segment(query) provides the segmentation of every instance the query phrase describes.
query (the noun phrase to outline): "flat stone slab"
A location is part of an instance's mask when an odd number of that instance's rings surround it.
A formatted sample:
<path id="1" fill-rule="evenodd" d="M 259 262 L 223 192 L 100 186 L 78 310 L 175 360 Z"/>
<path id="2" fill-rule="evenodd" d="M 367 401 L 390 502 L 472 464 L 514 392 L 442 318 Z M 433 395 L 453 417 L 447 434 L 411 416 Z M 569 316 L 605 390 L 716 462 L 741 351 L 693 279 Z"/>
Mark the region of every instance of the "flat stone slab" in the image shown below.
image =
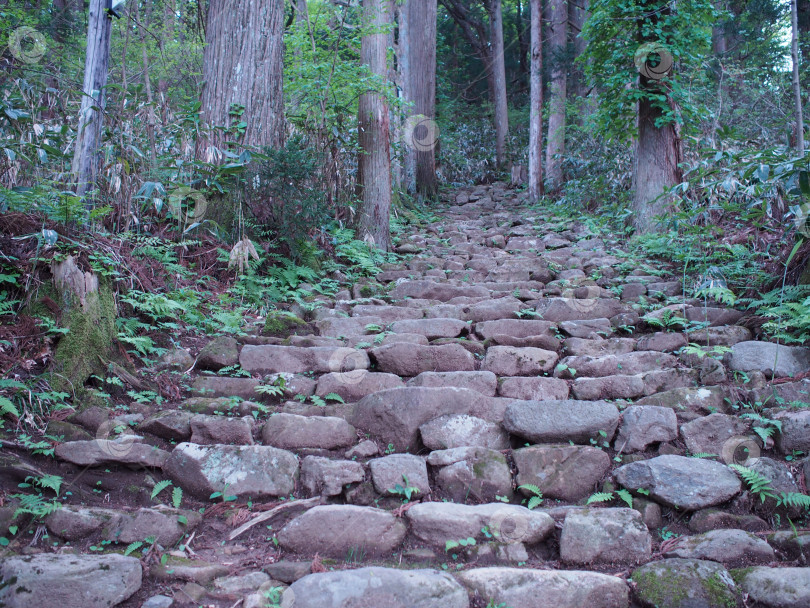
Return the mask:
<path id="1" fill-rule="evenodd" d="M 293 492 L 298 471 L 298 458 L 290 452 L 267 446 L 249 446 L 203 445 L 183 443 L 175 447 L 164 468 L 164 472 L 186 491 L 201 499 L 208 499 L 211 494 L 224 491 L 240 499 L 258 500 L 288 495 Z"/>
<path id="2" fill-rule="evenodd" d="M 609 441 L 613 438 L 619 419 L 619 412 L 614 404 L 603 401 L 588 401 L 566 400 L 564 401 L 517 401 L 507 405 L 504 413 L 503 422 L 505 428 L 512 433 L 536 443 L 551 443 L 569 441 L 588 444 L 591 439 L 598 439 L 602 430 L 606 435 L 605 439 Z"/>
<path id="3" fill-rule="evenodd" d="M 606 563 L 637 563 L 647 560 L 651 554 L 651 536 L 643 520 L 640 512 L 629 508 L 598 508 L 592 509 L 572 510 L 566 515 L 560 541 L 560 555 L 563 562 L 579 565 Z"/>
<path id="4" fill-rule="evenodd" d="M 676 546 L 664 553 L 664 557 L 673 557 L 709 560 L 723 563 L 731 567 L 752 564 L 766 564 L 775 560 L 774 552 L 770 545 L 764 540 L 752 533 L 737 529 L 721 529 L 707 532 L 699 535 L 680 538 Z"/>
<path id="5" fill-rule="evenodd" d="M 633 571 L 631 578 L 635 586 L 635 594 L 643 606 L 654 606 L 658 608 L 688 608 L 692 607 L 711 608 L 726 608 L 739 605 L 738 590 L 729 572 L 720 564 L 709 561 L 672 558 L 648 563 Z"/>
<path id="6" fill-rule="evenodd" d="M 734 344 L 731 348 L 731 352 L 726 355 L 729 368 L 735 371 L 762 371 L 766 376 L 783 377 L 793 377 L 810 369 L 810 349 L 803 347 L 794 347 L 759 341 L 746 341 Z"/>
<path id="7" fill-rule="evenodd" d="M 343 347 L 308 347 L 269 345 L 247 345 L 242 348 L 240 355 L 240 364 L 243 369 L 249 372 L 274 373 L 286 372 L 291 373 L 301 373 L 310 372 L 319 373 L 340 372 L 349 374 L 368 369 L 370 363 L 366 351 Z"/>
<path id="8" fill-rule="evenodd" d="M 143 438 L 133 435 L 123 435 L 116 439 L 99 439 L 67 442 L 57 445 L 55 449 L 56 458 L 81 466 L 99 466 L 103 464 L 114 463 L 134 465 L 148 467 L 161 468 L 169 457 L 169 453 L 156 447 L 141 442 Z"/>
<path id="9" fill-rule="evenodd" d="M 617 577 L 591 572 L 578 571 L 536 570 L 521 568 L 492 567 L 468 570 L 457 573 L 456 578 L 467 588 L 481 597 L 492 601 L 494 605 L 514 608 L 628 608 L 630 604 L 628 587 L 624 580 Z"/>
<path id="10" fill-rule="evenodd" d="M 451 575 L 434 570 L 419 569 L 409 570 L 375 567 L 313 574 L 304 577 L 293 583 L 283 594 L 281 604 L 285 608 L 469 608 L 469 599 L 466 591 Z"/>
<path id="11" fill-rule="evenodd" d="M 0 561 L 0 579 L 3 587 L 0 591 L 0 604 L 6 608 L 39 608 L 45 606 L 69 608 L 109 608 L 129 599 L 142 585 L 142 568 L 139 559 L 115 554 L 97 555 L 42 554 L 29 556 L 17 556 L 7 557 Z"/>
<path id="12" fill-rule="evenodd" d="M 358 555 L 378 556 L 387 555 L 400 545 L 406 534 L 406 527 L 402 520 L 385 510 L 369 507 L 350 505 L 326 505 L 315 507 L 294 519 L 281 529 L 278 534 L 278 541 L 283 548 L 296 553 L 311 555 L 317 554 L 345 559 L 351 550 Z"/>
<path id="13" fill-rule="evenodd" d="M 262 439 L 264 444 L 284 449 L 294 449 L 315 448 L 331 450 L 351 446 L 357 439 L 355 428 L 342 418 L 322 416 L 303 416 L 285 413 L 272 414 L 262 429 Z"/>
<path id="14" fill-rule="evenodd" d="M 627 488 L 634 490 L 643 489 L 649 491 L 650 497 L 669 506 L 692 511 L 720 504 L 737 495 L 742 489 L 741 481 L 734 472 L 724 464 L 710 460 L 672 455 L 666 455 L 625 465 L 615 471 L 616 481 Z"/>
<path id="15" fill-rule="evenodd" d="M 410 524 L 410 532 L 418 539 L 443 548 L 447 540 L 455 541 L 472 537 L 479 541 L 488 540 L 482 530 L 485 527 L 497 542 L 535 544 L 547 538 L 554 529 L 554 521 L 548 514 L 538 511 L 532 511 L 522 506 L 497 503 L 478 505 L 466 505 L 447 502 L 430 502 L 413 505 L 406 513 Z"/>
<path id="16" fill-rule="evenodd" d="M 739 585 L 752 602 L 767 608 L 802 608 L 810 605 L 810 568 L 780 568 L 754 567 L 754 568 L 736 571 L 735 574 L 739 573 Z"/>

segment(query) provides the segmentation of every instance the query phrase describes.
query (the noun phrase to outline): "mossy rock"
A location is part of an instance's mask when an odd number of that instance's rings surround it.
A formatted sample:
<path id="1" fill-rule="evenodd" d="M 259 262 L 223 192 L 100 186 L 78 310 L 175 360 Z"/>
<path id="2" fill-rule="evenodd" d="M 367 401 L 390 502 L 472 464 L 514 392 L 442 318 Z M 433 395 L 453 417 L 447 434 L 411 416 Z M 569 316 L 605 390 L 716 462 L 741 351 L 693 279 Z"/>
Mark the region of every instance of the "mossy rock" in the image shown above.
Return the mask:
<path id="1" fill-rule="evenodd" d="M 635 584 L 635 595 L 642 606 L 653 608 L 736 608 L 741 605 L 740 596 L 734 581 L 728 571 L 719 563 L 702 560 L 673 558 L 649 563 L 635 570 L 630 578 Z"/>
<path id="2" fill-rule="evenodd" d="M 308 326 L 307 322 L 294 314 L 284 311 L 269 311 L 262 330 L 262 335 L 267 336 L 286 336 L 294 333 L 300 329 Z"/>

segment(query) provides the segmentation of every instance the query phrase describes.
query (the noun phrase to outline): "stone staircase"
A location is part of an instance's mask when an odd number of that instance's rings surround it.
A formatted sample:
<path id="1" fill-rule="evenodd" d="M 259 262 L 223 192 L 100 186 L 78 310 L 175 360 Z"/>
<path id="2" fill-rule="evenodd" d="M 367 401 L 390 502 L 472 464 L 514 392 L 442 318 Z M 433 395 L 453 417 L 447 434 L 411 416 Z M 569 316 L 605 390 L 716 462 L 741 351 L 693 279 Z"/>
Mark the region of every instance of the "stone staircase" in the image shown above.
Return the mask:
<path id="1" fill-rule="evenodd" d="M 808 511 L 754 496 L 729 464 L 741 464 L 769 479 L 775 492 L 801 492 L 810 480 L 810 409 L 785 405 L 805 401 L 809 385 L 791 378 L 810 369 L 810 351 L 755 341 L 737 311 L 691 299 L 679 280 L 658 277 L 658 262 L 643 265 L 628 259 L 620 247 L 576 222 L 564 229 L 499 184 L 459 193 L 440 210 L 441 220 L 406 238 L 398 251 L 415 255 L 405 265 L 385 268 L 377 281 L 321 302 L 311 318 L 312 336 L 217 338 L 196 357 L 195 373 L 239 364 L 251 377 L 195 376 L 190 398 L 173 406 L 151 407 L 113 419 L 91 406 L 60 427 L 68 440 L 56 447 L 59 470 L 74 490 L 64 506 L 28 531 L 48 538 L 0 561 L 0 606 L 42 606 L 56 599 L 64 608 L 201 606 L 315 608 L 509 608 L 750 607 L 807 608 L 810 604 Z M 681 350 L 689 344 L 727 348 L 716 358 Z M 765 443 L 753 429 L 776 420 L 782 431 Z M 257 392 L 258 386 L 275 386 L 280 398 Z M 152 491 L 160 481 L 172 482 L 153 499 Z"/>

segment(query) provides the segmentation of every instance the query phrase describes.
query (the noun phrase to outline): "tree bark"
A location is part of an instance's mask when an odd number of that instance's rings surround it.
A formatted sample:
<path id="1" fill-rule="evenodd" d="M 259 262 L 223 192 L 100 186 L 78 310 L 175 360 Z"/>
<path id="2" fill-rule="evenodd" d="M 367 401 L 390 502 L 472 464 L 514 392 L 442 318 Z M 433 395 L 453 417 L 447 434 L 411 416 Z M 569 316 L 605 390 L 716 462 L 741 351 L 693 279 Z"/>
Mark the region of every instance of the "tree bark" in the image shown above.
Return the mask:
<path id="1" fill-rule="evenodd" d="M 531 202 L 537 202 L 543 194 L 542 150 L 543 152 L 542 134 L 543 87 L 542 82 L 543 69 L 542 44 L 542 0 L 531 0 L 530 10 L 531 32 L 530 113 L 530 121 L 528 183 L 529 198 Z"/>
<path id="2" fill-rule="evenodd" d="M 105 100 L 105 88 L 107 84 L 111 33 L 111 19 L 105 10 L 106 0 L 91 0 L 88 23 L 87 46 L 82 98 L 72 168 L 72 174 L 78 196 L 84 198 L 96 185 L 100 163 L 100 148 Z"/>
<path id="3" fill-rule="evenodd" d="M 797 2 L 799 0 L 791 0 L 791 44 L 792 66 L 793 88 L 796 118 L 796 147 L 800 156 L 804 155 L 805 148 L 804 141 L 804 133 L 803 112 L 799 71 L 799 46 L 798 42 L 799 36 Z"/>
<path id="4" fill-rule="evenodd" d="M 283 84 L 283 46 L 284 0 L 211 0 L 206 21 L 205 35 L 206 43 L 203 60 L 203 89 L 201 99 L 201 122 L 210 129 L 198 142 L 198 156 L 209 162 L 219 160 L 218 150 L 225 146 L 226 141 L 236 141 L 246 146 L 280 148 L 284 141 Z M 218 127 L 231 127 L 243 120 L 246 124 L 243 136 L 233 132 L 226 136 Z M 241 116 L 230 116 L 229 111 L 236 106 L 245 107 Z"/>
<path id="5" fill-rule="evenodd" d="M 496 141 L 496 163 L 499 168 L 505 167 L 508 162 L 506 144 L 509 129 L 504 48 L 502 9 L 501 0 L 486 0 L 487 9 L 490 20 L 491 70 L 493 77 Z"/>
<path id="6" fill-rule="evenodd" d="M 380 92 L 368 91 L 359 98 L 358 125 L 360 150 L 359 163 L 360 187 L 362 195 L 358 217 L 358 236 L 371 245 L 385 251 L 390 250 L 390 229 L 391 177 L 389 111 L 384 96 Z M 363 36 L 361 44 L 361 61 L 368 66 L 370 72 L 385 81 L 388 75 L 387 64 L 387 48 L 388 34 L 383 30 L 391 21 L 391 0 L 363 0 L 365 22 L 374 32 Z"/>
<path id="7" fill-rule="evenodd" d="M 589 4 L 588 0 L 573 0 L 569 5 L 569 28 L 572 39 L 573 37 L 574 59 L 579 58 L 586 50 L 587 43 L 581 34 L 582 29 L 588 17 L 589 12 L 588 10 Z M 572 94 L 578 97 L 584 97 L 587 93 L 587 81 L 584 75 L 583 67 L 575 61 L 572 66 L 571 83 Z"/>
<path id="8" fill-rule="evenodd" d="M 546 159 L 546 178 L 551 191 L 556 192 L 561 189 L 563 182 L 562 162 L 565 151 L 566 106 L 567 88 L 567 63 L 566 56 L 568 12 L 567 0 L 551 0 L 550 5 L 551 18 L 549 26 L 550 32 L 549 49 L 551 57 L 550 107 Z"/>
<path id="9" fill-rule="evenodd" d="M 406 111 L 408 118 L 404 135 L 406 185 L 409 192 L 416 194 L 423 199 L 434 199 L 438 192 L 438 182 L 436 174 L 436 148 L 438 132 L 435 124 L 436 104 L 436 64 L 437 0 L 407 0 L 400 8 L 400 39 L 402 63 L 403 96 L 406 103 L 411 104 Z"/>
<path id="10" fill-rule="evenodd" d="M 656 217 L 665 214 L 670 206 L 670 198 L 663 195 L 665 189 L 676 185 L 682 181 L 682 172 L 679 165 L 682 159 L 682 142 L 674 124 L 667 124 L 661 127 L 656 127 L 655 122 L 663 116 L 661 109 L 653 106 L 649 99 L 642 99 L 639 103 L 638 126 L 638 139 L 636 143 L 633 177 L 634 196 L 632 205 L 634 226 L 639 233 L 656 232 Z M 642 87 L 653 86 L 648 83 L 642 82 Z"/>

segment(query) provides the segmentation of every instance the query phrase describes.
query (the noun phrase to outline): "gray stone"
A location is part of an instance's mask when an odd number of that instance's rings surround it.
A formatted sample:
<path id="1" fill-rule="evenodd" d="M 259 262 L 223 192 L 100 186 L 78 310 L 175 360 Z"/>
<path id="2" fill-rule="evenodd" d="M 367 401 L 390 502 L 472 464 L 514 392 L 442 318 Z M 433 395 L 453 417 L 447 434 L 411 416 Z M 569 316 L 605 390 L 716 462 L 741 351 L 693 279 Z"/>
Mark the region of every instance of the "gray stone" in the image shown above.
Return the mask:
<path id="1" fill-rule="evenodd" d="M 371 567 L 359 569 L 313 574 L 294 582 L 283 594 L 281 605 L 287 608 L 348 608 L 353 607 L 390 608 L 469 608 L 469 600 L 466 592 L 449 574 L 433 570 L 418 569 L 412 570 L 403 570 L 391 568 Z"/>
<path id="2" fill-rule="evenodd" d="M 191 391 L 192 395 L 209 398 L 232 397 L 240 397 L 247 400 L 254 399 L 257 397 L 256 387 L 261 384 L 260 381 L 252 378 L 236 378 L 209 376 L 199 376 L 194 381 Z"/>
<path id="3" fill-rule="evenodd" d="M 440 387 L 454 387 L 470 389 L 491 397 L 495 396 L 497 385 L 497 377 L 492 371 L 456 371 L 454 372 L 423 372 L 408 381 L 407 386 Z"/>
<path id="4" fill-rule="evenodd" d="M 426 463 L 423 457 L 407 454 L 393 454 L 368 461 L 374 487 L 377 492 L 384 495 L 391 495 L 389 491 L 395 488 L 398 483 L 403 487 L 409 486 L 417 489 L 420 496 L 430 494 L 430 488 Z"/>
<path id="5" fill-rule="evenodd" d="M 537 310 L 543 320 L 554 322 L 606 318 L 612 317 L 625 311 L 625 307 L 620 300 L 607 298 L 588 298 L 584 299 L 554 297 L 545 298 L 538 303 Z"/>
<path id="6" fill-rule="evenodd" d="M 55 449 L 56 458 L 81 466 L 99 466 L 103 464 L 115 463 L 148 467 L 161 468 L 169 457 L 169 453 L 156 447 L 141 442 L 143 438 L 135 435 L 124 434 L 115 439 L 99 439 L 69 442 L 57 445 Z"/>
<path id="7" fill-rule="evenodd" d="M 142 604 L 141 608 L 171 608 L 175 602 L 172 598 L 162 595 L 157 595 L 149 598 Z"/>
<path id="8" fill-rule="evenodd" d="M 453 338 L 458 337 L 465 333 L 469 329 L 469 325 L 464 321 L 459 319 L 445 318 L 433 318 L 429 319 L 407 320 L 398 321 L 392 324 L 391 329 L 394 333 L 420 334 L 426 336 L 428 340 L 443 338 Z"/>
<path id="9" fill-rule="evenodd" d="M 738 585 L 749 596 L 749 600 L 766 608 L 802 608 L 810 605 L 810 568 L 779 568 L 756 567 L 739 571 Z"/>
<path id="10" fill-rule="evenodd" d="M 672 408 L 679 411 L 692 410 L 708 413 L 712 413 L 717 410 L 721 410 L 725 408 L 724 399 L 725 395 L 720 387 L 701 387 L 699 388 L 677 388 L 644 397 L 636 402 L 636 405 L 653 405 Z"/>
<path id="11" fill-rule="evenodd" d="M 574 377 L 572 369 L 576 369 L 576 378 L 587 377 L 600 377 L 616 375 L 635 375 L 667 368 L 675 368 L 678 363 L 678 359 L 672 355 L 650 351 L 642 351 L 618 355 L 609 355 L 601 357 L 590 357 L 586 356 L 566 357 L 560 361 L 565 367 L 559 366 L 555 372 L 555 377 L 568 378 Z"/>
<path id="12" fill-rule="evenodd" d="M 515 608 L 629 608 L 629 594 L 626 582 L 620 578 L 595 572 L 548 570 L 537 570 L 522 568 L 491 567 L 475 569 L 460 572 L 455 575 L 461 583 L 479 597 L 489 599 L 495 605 Z"/>
<path id="13" fill-rule="evenodd" d="M 530 484 L 538 486 L 546 498 L 554 498 L 571 502 L 575 502 L 592 494 L 596 485 L 600 482 L 611 466 L 610 457 L 602 450 L 589 446 L 551 445 L 553 446 L 534 446 L 513 450 L 513 457 L 518 470 L 517 481 L 518 485 Z M 525 496 L 532 496 L 532 492 L 522 489 Z"/>
<path id="14" fill-rule="evenodd" d="M 262 439 L 264 444 L 285 449 L 293 449 L 316 448 L 330 450 L 349 447 L 357 440 L 356 429 L 342 418 L 319 416 L 302 416 L 294 414 L 279 413 L 271 416 L 265 424 L 262 430 Z"/>
<path id="15" fill-rule="evenodd" d="M 366 476 L 362 464 L 349 460 L 332 460 L 328 458 L 315 456 L 306 456 L 301 463 L 301 485 L 310 496 L 320 495 L 325 496 L 336 496 L 341 494 L 345 485 L 362 482 Z"/>
<path id="16" fill-rule="evenodd" d="M 810 369 L 810 349 L 803 347 L 793 347 L 766 342 L 752 341 L 735 343 L 730 353 L 726 355 L 730 369 L 736 371 L 763 371 L 767 377 L 793 377 Z"/>
<path id="17" fill-rule="evenodd" d="M 237 418 L 228 418 L 220 416 L 209 416 L 200 414 L 193 417 L 190 422 L 192 433 L 190 443 L 211 445 L 218 444 L 253 445 L 252 424 L 248 420 Z"/>
<path id="18" fill-rule="evenodd" d="M 566 400 L 569 395 L 568 383 L 561 379 L 546 377 L 507 377 L 501 378 L 498 388 L 498 394 L 502 397 L 524 400 L 535 400 L 539 401 L 554 400 Z"/>
<path id="19" fill-rule="evenodd" d="M 509 436 L 500 425 L 469 415 L 460 414 L 441 416 L 420 426 L 419 431 L 424 445 L 431 450 L 439 450 L 467 446 L 475 446 L 499 450 L 510 448 Z"/>
<path id="20" fill-rule="evenodd" d="M 344 456 L 349 459 L 360 458 L 368 458 L 379 454 L 379 448 L 375 442 L 370 440 L 365 440 L 345 452 Z"/>
<path id="21" fill-rule="evenodd" d="M 622 355 L 631 352 L 635 349 L 636 343 L 635 339 L 629 338 L 591 339 L 573 338 L 569 338 L 564 341 L 564 346 L 565 354 L 569 356 L 582 356 L 597 357 Z"/>
<path id="22" fill-rule="evenodd" d="M 293 492 L 298 471 L 298 460 L 294 454 L 274 447 L 258 446 L 204 446 L 188 443 L 182 443 L 175 447 L 163 471 L 186 491 L 200 499 L 208 499 L 212 493 L 223 491 L 227 485 L 227 493 L 241 499 L 250 498 L 255 501 L 273 497 L 286 496 Z"/>
<path id="23" fill-rule="evenodd" d="M 357 555 L 379 556 L 388 554 L 400 545 L 406 534 L 406 525 L 390 513 L 380 509 L 350 505 L 325 505 L 314 507 L 291 521 L 279 531 L 277 537 L 281 547 L 292 552 L 310 555 L 319 554 L 327 557 L 346 558 L 351 550 Z"/>
<path id="24" fill-rule="evenodd" d="M 163 439 L 181 441 L 188 440 L 191 435 L 191 428 L 190 424 L 193 414 L 189 412 L 178 410 L 165 410 L 167 411 L 158 412 L 150 416 L 137 426 L 138 432 L 149 433 Z"/>
<path id="25" fill-rule="evenodd" d="M 419 540 L 444 548 L 446 541 L 456 541 L 471 537 L 480 542 L 488 541 L 483 529 L 493 536 L 495 541 L 508 544 L 513 543 L 522 543 L 528 545 L 540 543 L 551 535 L 554 529 L 554 522 L 550 516 L 540 511 L 533 511 L 521 506 L 499 503 L 476 505 L 466 505 L 447 502 L 427 502 L 415 505 L 406 511 L 411 534 Z"/>
<path id="26" fill-rule="evenodd" d="M 440 493 L 454 501 L 461 503 L 471 499 L 482 502 L 494 501 L 497 496 L 512 497 L 512 476 L 504 455 L 497 451 L 479 447 L 461 447 L 451 449 L 434 451 L 428 457 L 428 465 L 441 467 L 437 474 L 436 479 Z"/>
<path id="27" fill-rule="evenodd" d="M 0 604 L 7 608 L 39 608 L 43 606 L 52 606 L 94 608 L 108 608 L 122 603 L 134 594 L 142 585 L 142 568 L 139 559 L 114 554 L 94 555 L 47 554 L 42 553 L 30 556 L 13 556 L 4 558 L 0 563 Z"/>
<path id="28" fill-rule="evenodd" d="M 555 352 L 531 347 L 519 348 L 508 346 L 493 346 L 488 348 L 482 366 L 485 369 L 501 376 L 535 376 L 550 371 L 557 362 L 558 357 Z"/>
<path id="29" fill-rule="evenodd" d="M 508 431 L 536 443 L 550 443 L 570 440 L 576 443 L 589 443 L 590 439 L 601 438 L 600 431 L 604 432 L 608 441 L 612 439 L 618 424 L 619 412 L 615 405 L 602 401 L 591 402 L 585 401 L 568 400 L 566 401 L 519 401 L 508 405 L 504 413 L 503 424 Z"/>
<path id="30" fill-rule="evenodd" d="M 350 421 L 355 426 L 378 437 L 385 445 L 391 443 L 398 451 L 417 450 L 419 441 L 418 430 L 421 425 L 443 415 L 454 414 L 467 414 L 495 422 L 500 421 L 499 410 L 493 406 L 493 399 L 467 389 L 449 388 L 405 387 L 377 392 L 362 399 L 355 407 Z"/>
<path id="31" fill-rule="evenodd" d="M 602 508 L 569 512 L 565 519 L 560 539 L 560 555 L 563 562 L 577 565 L 608 563 L 637 563 L 648 559 L 651 554 L 651 536 L 638 511 L 627 508 Z"/>
<path id="32" fill-rule="evenodd" d="M 731 576 L 722 565 L 709 561 L 673 558 L 648 563 L 633 571 L 631 578 L 635 586 L 635 595 L 644 608 L 728 608 L 740 605 L 737 588 Z"/>
<path id="33" fill-rule="evenodd" d="M 686 336 L 680 333 L 664 332 L 657 332 L 640 338 L 637 344 L 637 351 L 644 351 L 674 352 L 688 345 Z"/>
<path id="34" fill-rule="evenodd" d="M 748 427 L 746 422 L 734 416 L 719 413 L 715 413 L 689 422 L 681 426 L 681 434 L 688 449 L 692 454 L 703 453 L 714 454 L 718 456 L 725 456 L 729 451 L 733 452 L 730 441 L 746 434 Z"/>
<path id="35" fill-rule="evenodd" d="M 257 589 L 272 579 L 265 573 L 260 571 L 254 571 L 243 574 L 231 576 L 226 576 L 215 579 L 213 582 L 214 587 L 221 592 L 231 594 L 239 594 L 248 593 Z"/>
<path id="36" fill-rule="evenodd" d="M 573 383 L 572 391 L 575 398 L 581 400 L 618 399 L 633 399 L 644 395 L 646 389 L 643 375 L 614 375 L 595 378 L 576 378 Z"/>
<path id="37" fill-rule="evenodd" d="M 554 324 L 547 321 L 520 319 L 500 319 L 502 320 L 486 321 L 477 323 L 474 328 L 477 335 L 484 340 L 495 338 L 496 336 L 507 335 L 516 338 L 526 338 L 538 336 L 554 337 Z"/>
<path id="38" fill-rule="evenodd" d="M 676 545 L 665 552 L 663 557 L 674 557 L 707 560 L 721 562 L 730 567 L 753 564 L 767 564 L 775 560 L 774 552 L 768 543 L 750 532 L 736 529 L 720 529 L 689 537 L 680 537 Z"/>
<path id="39" fill-rule="evenodd" d="M 372 349 L 368 352 L 380 371 L 392 373 L 401 376 L 416 376 L 423 372 L 430 371 L 474 371 L 476 367 L 474 356 L 459 344 L 447 344 L 436 346 L 426 346 L 404 343 L 395 343 Z"/>
<path id="40" fill-rule="evenodd" d="M 348 374 L 358 374 L 360 370 L 368 369 L 370 364 L 367 354 L 363 350 L 341 347 L 307 347 L 268 345 L 255 346 L 247 345 L 242 348 L 239 361 L 242 368 L 249 372 L 276 373 L 284 372 L 295 373 L 313 372 L 318 373 L 340 372 Z"/>
<path id="41" fill-rule="evenodd" d="M 737 495 L 742 489 L 741 483 L 736 474 L 723 464 L 710 460 L 671 455 L 664 455 L 644 461 L 630 463 L 619 468 L 615 473 L 616 480 L 623 486 L 632 490 L 644 489 L 650 493 L 650 497 L 666 505 L 692 511 L 720 504 Z"/>
<path id="42" fill-rule="evenodd" d="M 687 334 L 689 342 L 703 346 L 707 345 L 718 346 L 732 346 L 740 342 L 751 341 L 752 333 L 748 328 L 735 325 L 726 325 L 728 326 L 710 327 Z"/>
<path id="43" fill-rule="evenodd" d="M 622 423 L 615 441 L 614 446 L 618 451 L 629 452 L 644 451 L 650 444 L 672 441 L 678 437 L 677 418 L 674 411 L 670 408 L 655 406 L 631 406 L 624 410 Z"/>
<path id="44" fill-rule="evenodd" d="M 790 454 L 795 450 L 799 450 L 806 453 L 810 452 L 810 410 L 800 410 L 796 411 L 781 411 L 774 414 L 773 418 L 781 423 L 781 430 L 776 439 L 776 445 L 780 452 L 784 454 Z"/>
<path id="45" fill-rule="evenodd" d="M 264 566 L 264 570 L 269 574 L 271 578 L 285 583 L 290 584 L 310 574 L 312 566 L 312 562 L 306 561 L 302 562 L 282 560 Z"/>
<path id="46" fill-rule="evenodd" d="M 235 338 L 228 336 L 220 336 L 209 342 L 200 352 L 197 358 L 197 368 L 203 370 L 219 371 L 220 369 L 237 365 L 239 357 L 238 344 Z"/>
<path id="47" fill-rule="evenodd" d="M 395 374 L 370 372 L 362 369 L 349 374 L 337 372 L 331 372 L 318 377 L 317 385 L 314 392 L 319 396 L 324 397 L 331 393 L 337 394 L 348 403 L 353 403 L 372 393 L 382 390 L 393 388 L 404 387 L 404 382 Z"/>
<path id="48" fill-rule="evenodd" d="M 702 533 L 718 529 L 741 529 L 750 532 L 759 532 L 766 531 L 771 529 L 770 525 L 765 521 L 755 515 L 749 514 L 737 514 L 715 509 L 706 509 L 695 512 L 692 516 L 688 524 L 690 531 L 697 533 Z"/>
<path id="49" fill-rule="evenodd" d="M 566 334 L 571 337 L 589 339 L 596 339 L 604 336 L 608 336 L 613 333 L 613 328 L 609 319 L 605 318 L 596 318 L 598 319 L 567 321 L 560 322 L 560 329 Z M 576 300 L 584 302 L 585 300 Z"/>

